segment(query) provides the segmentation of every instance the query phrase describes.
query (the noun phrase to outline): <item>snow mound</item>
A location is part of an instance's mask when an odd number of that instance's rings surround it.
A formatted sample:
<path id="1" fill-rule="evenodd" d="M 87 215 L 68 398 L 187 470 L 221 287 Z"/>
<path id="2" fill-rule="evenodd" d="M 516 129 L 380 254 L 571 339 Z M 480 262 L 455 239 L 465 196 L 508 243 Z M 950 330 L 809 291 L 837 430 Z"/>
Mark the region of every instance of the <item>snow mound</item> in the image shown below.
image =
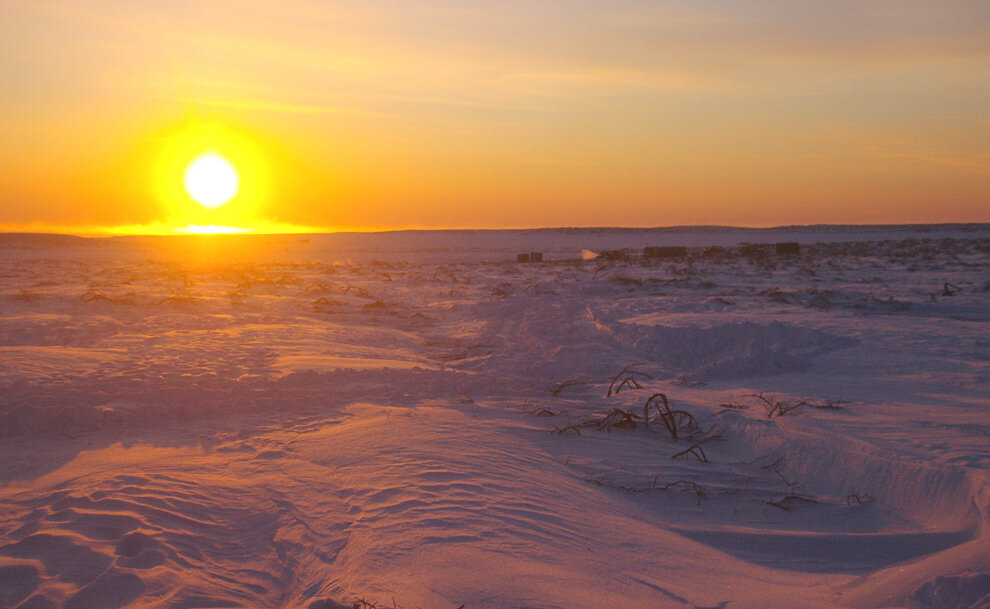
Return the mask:
<path id="1" fill-rule="evenodd" d="M 638 355 L 675 371 L 687 373 L 695 377 L 713 379 L 773 374 L 801 370 L 810 366 L 814 358 L 834 350 L 857 344 L 855 339 L 830 334 L 819 330 L 778 322 L 763 324 L 751 322 L 739 322 L 715 325 L 710 327 L 635 326 L 628 326 L 622 329 L 621 334 Z"/>

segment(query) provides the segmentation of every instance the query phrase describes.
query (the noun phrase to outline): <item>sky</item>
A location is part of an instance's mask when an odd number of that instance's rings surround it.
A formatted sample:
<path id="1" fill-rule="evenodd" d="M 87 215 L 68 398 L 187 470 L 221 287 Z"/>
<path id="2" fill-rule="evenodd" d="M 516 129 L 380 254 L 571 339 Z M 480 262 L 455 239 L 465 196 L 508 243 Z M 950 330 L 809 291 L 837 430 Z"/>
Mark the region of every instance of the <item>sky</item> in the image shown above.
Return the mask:
<path id="1" fill-rule="evenodd" d="M 340 2 L 333 0 L 130 1 L 0 0 L 0 230 L 53 230 L 63 232 L 166 232 L 186 226 L 229 226 L 260 230 L 370 230 L 412 228 L 509 228 L 559 226 L 609 226 L 851 224 L 990 221 L 990 2 L 820 1 L 508 0 L 488 3 L 445 0 Z M 238 167 L 240 193 L 219 209 L 203 209 L 183 189 L 182 168 L 205 149 L 216 149 Z"/>

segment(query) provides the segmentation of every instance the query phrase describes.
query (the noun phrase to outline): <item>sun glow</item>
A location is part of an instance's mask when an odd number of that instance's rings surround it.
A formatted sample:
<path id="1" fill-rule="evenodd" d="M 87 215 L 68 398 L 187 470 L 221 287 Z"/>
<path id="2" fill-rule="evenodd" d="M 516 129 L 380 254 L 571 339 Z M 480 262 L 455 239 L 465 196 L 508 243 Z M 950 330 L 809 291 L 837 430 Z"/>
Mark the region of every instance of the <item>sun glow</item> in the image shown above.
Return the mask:
<path id="1" fill-rule="evenodd" d="M 216 209 L 228 203 L 238 192 L 240 180 L 237 170 L 231 162 L 215 150 L 211 150 L 198 155 L 187 167 L 183 176 L 183 186 L 190 197 L 204 207 L 208 209 Z"/>
<path id="2" fill-rule="evenodd" d="M 170 226 L 169 232 L 209 234 L 237 232 L 257 232 L 271 210 L 271 164 L 278 160 L 271 157 L 275 147 L 267 140 L 257 134 L 233 127 L 223 122 L 191 119 L 162 134 L 159 143 L 158 160 L 154 165 L 153 182 L 155 195 L 159 204 L 161 222 Z"/>
<path id="3" fill-rule="evenodd" d="M 228 235 L 233 234 L 249 234 L 255 232 L 254 229 L 241 227 L 237 227 L 217 225 L 201 225 L 192 224 L 182 227 L 176 227 L 170 230 L 172 233 L 183 234 L 217 235 L 222 234 Z"/>

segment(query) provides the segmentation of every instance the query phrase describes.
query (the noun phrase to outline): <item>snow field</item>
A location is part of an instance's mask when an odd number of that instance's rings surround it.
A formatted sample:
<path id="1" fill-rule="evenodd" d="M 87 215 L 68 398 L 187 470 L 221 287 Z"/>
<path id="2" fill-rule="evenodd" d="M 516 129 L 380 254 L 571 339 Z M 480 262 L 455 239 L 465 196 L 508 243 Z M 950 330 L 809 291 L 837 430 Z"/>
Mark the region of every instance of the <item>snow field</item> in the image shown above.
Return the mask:
<path id="1" fill-rule="evenodd" d="M 3 248 L 0 322 L 0 607 L 335 607 L 363 599 L 380 607 L 927 607 L 980 607 L 989 593 L 987 446 L 990 360 L 987 233 L 932 235 L 867 241 L 855 230 L 789 258 L 706 257 L 694 249 L 686 260 L 505 262 L 512 250 L 535 251 L 548 239 L 564 251 L 581 233 L 509 233 L 502 253 L 468 247 L 476 236 L 430 236 L 432 246 L 410 247 L 416 233 L 398 235 L 384 253 L 413 249 L 406 262 L 364 251 L 348 260 L 322 237 L 267 239 L 264 246 L 211 257 L 131 241 L 29 242 Z M 642 425 L 643 406 L 657 392 L 696 420 L 675 439 L 657 423 Z M 614 246 L 644 238 L 642 233 L 588 235 Z M 597 427 L 613 409 L 629 413 L 623 425 Z"/>

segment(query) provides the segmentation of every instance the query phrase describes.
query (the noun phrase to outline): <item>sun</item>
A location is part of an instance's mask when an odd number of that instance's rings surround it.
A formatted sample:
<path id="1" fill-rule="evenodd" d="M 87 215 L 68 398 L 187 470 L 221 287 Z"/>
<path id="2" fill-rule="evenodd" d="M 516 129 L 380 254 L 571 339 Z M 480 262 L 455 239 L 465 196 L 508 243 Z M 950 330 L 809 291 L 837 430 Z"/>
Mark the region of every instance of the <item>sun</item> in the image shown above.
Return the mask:
<path id="1" fill-rule="evenodd" d="M 215 150 L 208 150 L 195 157 L 187 166 L 183 174 L 183 185 L 188 196 L 206 209 L 216 209 L 226 204 L 238 193 L 240 185 L 240 177 L 235 165 L 225 157 Z"/>
<path id="2" fill-rule="evenodd" d="M 256 132 L 237 128 L 221 121 L 191 117 L 149 138 L 158 147 L 153 162 L 148 164 L 149 186 L 163 222 L 180 232 L 224 232 L 235 229 L 240 232 L 257 230 L 270 207 L 274 181 L 273 162 L 278 162 L 278 142 Z"/>

